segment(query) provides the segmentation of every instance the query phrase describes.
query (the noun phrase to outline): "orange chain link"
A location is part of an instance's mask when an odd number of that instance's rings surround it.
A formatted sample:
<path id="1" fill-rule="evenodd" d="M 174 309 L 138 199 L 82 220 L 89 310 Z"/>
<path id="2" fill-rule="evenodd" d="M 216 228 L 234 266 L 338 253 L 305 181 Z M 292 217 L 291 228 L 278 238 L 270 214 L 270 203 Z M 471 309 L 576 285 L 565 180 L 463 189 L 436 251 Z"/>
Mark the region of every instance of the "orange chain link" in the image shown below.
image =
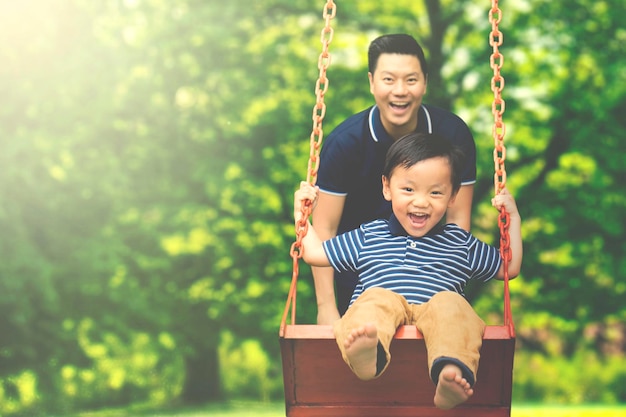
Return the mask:
<path id="1" fill-rule="evenodd" d="M 504 62 L 504 56 L 500 53 L 499 48 L 503 42 L 503 35 L 499 28 L 499 24 L 502 18 L 502 12 L 498 6 L 498 0 L 492 0 L 492 7 L 489 13 L 489 21 L 492 26 L 489 38 L 489 42 L 493 49 L 490 59 L 490 65 L 493 70 L 493 76 L 491 82 L 491 88 L 494 94 L 492 106 L 492 111 L 494 118 L 493 130 L 494 146 L 493 156 L 494 162 L 494 182 L 495 194 L 499 193 L 506 185 L 506 171 L 505 167 L 506 149 L 504 144 L 505 126 L 502 117 L 505 110 L 505 103 L 501 94 L 505 83 L 500 71 Z M 512 324 L 510 304 L 508 267 L 511 257 L 509 230 L 510 216 L 503 207 L 498 218 L 500 233 L 500 250 L 503 261 L 505 290 L 505 302 L 504 315 L 506 324 Z"/>
<path id="2" fill-rule="evenodd" d="M 319 75 L 315 87 L 316 102 L 312 114 L 313 126 L 310 138 L 310 151 L 307 172 L 307 182 L 315 186 L 319 164 L 319 155 L 323 139 L 323 130 L 322 125 L 326 112 L 326 107 L 324 99 L 329 86 L 329 82 L 326 73 L 331 61 L 329 50 L 329 46 L 333 38 L 334 31 L 331 25 L 331 21 L 336 15 L 336 6 L 333 0 L 327 0 L 323 10 L 323 17 L 325 21 L 325 25 L 321 32 L 322 51 L 318 60 Z M 291 306 L 291 323 L 295 325 L 296 303 L 296 285 L 299 272 L 299 260 L 303 254 L 302 241 L 308 230 L 308 219 L 312 211 L 312 201 L 306 201 L 302 207 L 300 219 L 295 224 L 296 239 L 291 248 L 290 252 L 293 262 L 293 269 L 291 286 L 281 326 L 282 334 L 290 304 Z"/>
<path id="3" fill-rule="evenodd" d="M 315 184 L 316 180 L 319 163 L 319 155 L 323 137 L 322 123 L 326 112 L 326 106 L 324 102 L 324 98 L 329 86 L 329 81 L 326 75 L 327 70 L 330 64 L 329 44 L 332 42 L 334 31 L 330 24 L 331 20 L 336 16 L 336 6 L 332 0 L 328 0 L 323 11 L 323 17 L 325 20 L 325 26 L 321 32 L 322 51 L 319 57 L 318 62 L 319 75 L 315 87 L 316 102 L 312 113 L 313 126 L 310 138 L 310 151 L 307 175 L 307 181 L 313 185 Z"/>
<path id="4" fill-rule="evenodd" d="M 489 20 L 492 25 L 489 41 L 493 49 L 490 59 L 490 64 L 493 71 L 493 76 L 491 82 L 491 88 L 494 94 L 494 99 L 492 105 L 492 112 L 494 117 L 493 134 L 495 143 L 494 152 L 494 156 L 495 172 L 494 176 L 495 192 L 497 194 L 504 188 L 506 181 L 506 172 L 504 168 L 504 161 L 506 157 L 506 151 L 504 145 L 505 126 L 502 120 L 502 115 L 505 110 L 505 103 L 501 96 L 501 93 L 504 87 L 504 79 L 500 73 L 504 60 L 504 56 L 498 51 L 503 42 L 503 35 L 498 27 L 502 17 L 502 13 L 498 6 L 498 0 L 492 0 L 492 8 L 489 14 Z"/>

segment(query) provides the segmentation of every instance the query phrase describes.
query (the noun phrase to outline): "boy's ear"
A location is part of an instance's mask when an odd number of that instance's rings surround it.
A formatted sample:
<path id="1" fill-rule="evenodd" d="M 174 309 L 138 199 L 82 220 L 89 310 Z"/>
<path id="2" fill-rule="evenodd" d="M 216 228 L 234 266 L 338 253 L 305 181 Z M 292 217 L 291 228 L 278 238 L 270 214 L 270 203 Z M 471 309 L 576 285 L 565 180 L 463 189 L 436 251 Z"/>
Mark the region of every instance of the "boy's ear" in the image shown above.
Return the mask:
<path id="1" fill-rule="evenodd" d="M 391 195 L 389 183 L 389 179 L 383 175 L 382 176 L 382 189 L 384 198 L 388 201 L 391 201 Z"/>

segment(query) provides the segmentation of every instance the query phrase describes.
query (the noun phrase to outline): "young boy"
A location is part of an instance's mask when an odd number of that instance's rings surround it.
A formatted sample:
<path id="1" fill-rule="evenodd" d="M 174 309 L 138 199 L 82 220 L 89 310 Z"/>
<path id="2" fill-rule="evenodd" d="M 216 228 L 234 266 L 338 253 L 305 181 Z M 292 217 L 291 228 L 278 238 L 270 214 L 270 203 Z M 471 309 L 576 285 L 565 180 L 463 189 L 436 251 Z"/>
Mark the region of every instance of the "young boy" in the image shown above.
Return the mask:
<path id="1" fill-rule="evenodd" d="M 394 142 L 388 151 L 382 176 L 383 196 L 391 202 L 393 213 L 389 220 L 376 220 L 363 224 L 358 228 L 322 242 L 311 224 L 303 241 L 303 259 L 312 266 L 331 266 L 338 271 L 352 271 L 358 274 L 359 280 L 346 314 L 334 323 L 335 337 L 344 360 L 360 379 L 367 380 L 380 376 L 390 361 L 389 346 L 398 326 L 406 324 L 415 325 L 423 333 L 427 349 L 430 374 L 436 386 L 434 404 L 441 409 L 450 409 L 467 400 L 473 393 L 485 324 L 476 314 L 462 295 L 465 285 L 470 279 L 482 281 L 505 277 L 498 249 L 481 242 L 456 224 L 440 224 L 447 210 L 453 203 L 461 184 L 462 153 L 445 139 L 434 134 L 412 133 Z M 506 188 L 491 201 L 496 208 L 504 207 L 510 216 L 510 245 L 512 258 L 508 266 L 509 277 L 514 279 L 519 273 L 522 258 L 521 221 L 514 199 Z M 295 195 L 294 214 L 296 221 L 301 217 L 301 206 L 305 200 L 316 201 L 318 190 L 304 181 Z"/>

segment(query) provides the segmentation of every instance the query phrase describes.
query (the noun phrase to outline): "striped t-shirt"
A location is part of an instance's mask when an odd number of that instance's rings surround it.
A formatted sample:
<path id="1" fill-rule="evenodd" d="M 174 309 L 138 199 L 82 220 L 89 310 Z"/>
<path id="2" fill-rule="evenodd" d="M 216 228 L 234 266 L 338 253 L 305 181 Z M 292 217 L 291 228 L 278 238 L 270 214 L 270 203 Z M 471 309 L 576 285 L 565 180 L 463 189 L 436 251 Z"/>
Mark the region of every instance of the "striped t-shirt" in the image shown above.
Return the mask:
<path id="1" fill-rule="evenodd" d="M 403 295 L 410 304 L 420 304 L 426 302 L 435 294 L 442 291 L 453 291 L 463 295 L 466 283 L 470 280 L 488 281 L 496 275 L 501 265 L 499 250 L 479 240 L 468 232 L 454 224 L 436 227 L 423 237 L 419 238 L 409 237 L 393 214 L 389 220 L 375 220 L 324 242 L 324 249 L 333 268 L 338 272 L 350 271 L 358 273 L 359 280 L 351 300 L 351 305 L 365 289 L 376 287 L 382 287 Z"/>

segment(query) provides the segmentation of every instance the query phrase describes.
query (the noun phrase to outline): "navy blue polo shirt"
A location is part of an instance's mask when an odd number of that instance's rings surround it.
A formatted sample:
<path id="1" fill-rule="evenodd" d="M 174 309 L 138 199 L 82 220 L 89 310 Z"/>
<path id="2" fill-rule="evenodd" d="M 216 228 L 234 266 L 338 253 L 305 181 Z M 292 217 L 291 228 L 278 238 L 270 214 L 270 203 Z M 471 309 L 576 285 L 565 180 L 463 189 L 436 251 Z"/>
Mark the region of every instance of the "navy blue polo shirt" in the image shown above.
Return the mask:
<path id="1" fill-rule="evenodd" d="M 391 214 L 391 204 L 383 198 L 381 180 L 386 154 L 393 141 L 382 125 L 379 109 L 375 105 L 348 118 L 333 130 L 325 140 L 321 151 L 318 175 L 316 183 L 322 192 L 346 196 L 346 201 L 338 229 L 338 234 L 358 228 L 362 224 L 375 219 L 388 219 Z M 434 106 L 422 104 L 418 112 L 418 123 L 417 132 L 436 133 L 446 138 L 462 149 L 466 157 L 466 164 L 462 174 L 462 184 L 466 185 L 476 183 L 476 153 L 474 139 L 466 123 L 458 116 L 446 110 Z M 351 278 L 342 276 L 337 282 L 341 285 L 355 286 L 357 280 L 355 275 Z"/>

